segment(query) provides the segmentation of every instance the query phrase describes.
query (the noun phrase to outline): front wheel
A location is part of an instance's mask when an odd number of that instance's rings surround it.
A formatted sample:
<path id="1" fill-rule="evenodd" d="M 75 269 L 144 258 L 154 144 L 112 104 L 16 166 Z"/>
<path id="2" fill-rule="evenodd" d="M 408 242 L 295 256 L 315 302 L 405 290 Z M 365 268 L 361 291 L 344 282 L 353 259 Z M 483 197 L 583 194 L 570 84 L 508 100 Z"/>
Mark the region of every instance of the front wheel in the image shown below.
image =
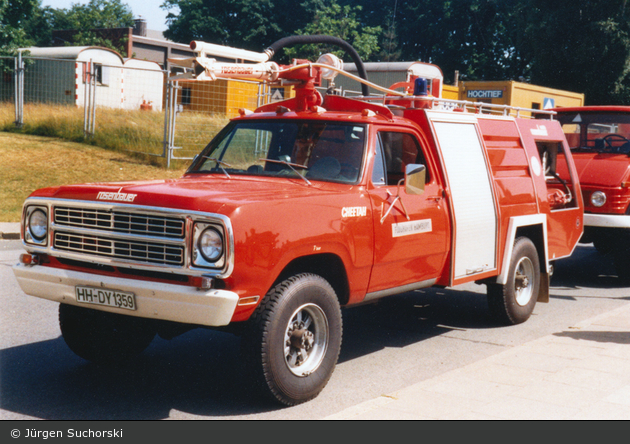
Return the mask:
<path id="1" fill-rule="evenodd" d="M 127 360 L 136 356 L 149 346 L 156 333 L 150 320 L 142 318 L 122 315 L 60 303 L 59 310 L 59 322 L 62 335 L 65 342 L 74 353 L 87 360 L 99 364 L 111 364 Z"/>
<path id="2" fill-rule="evenodd" d="M 252 316 L 249 330 L 243 339 L 243 350 L 246 355 L 250 374 L 263 393 L 286 405 L 295 405 L 315 398 L 327 384 L 334 370 L 340 351 L 342 331 L 342 321 L 340 307 L 335 293 L 329 283 L 321 277 L 313 274 L 302 274 L 290 278 L 277 285 L 267 294 Z"/>
<path id="3" fill-rule="evenodd" d="M 539 260 L 536 248 L 529 238 L 521 237 L 515 240 L 509 267 L 506 285 L 496 284 L 487 284 L 487 291 L 488 303 L 492 317 L 502 323 L 512 325 L 524 322 L 531 316 L 538 297 L 540 282 L 540 269 Z"/>

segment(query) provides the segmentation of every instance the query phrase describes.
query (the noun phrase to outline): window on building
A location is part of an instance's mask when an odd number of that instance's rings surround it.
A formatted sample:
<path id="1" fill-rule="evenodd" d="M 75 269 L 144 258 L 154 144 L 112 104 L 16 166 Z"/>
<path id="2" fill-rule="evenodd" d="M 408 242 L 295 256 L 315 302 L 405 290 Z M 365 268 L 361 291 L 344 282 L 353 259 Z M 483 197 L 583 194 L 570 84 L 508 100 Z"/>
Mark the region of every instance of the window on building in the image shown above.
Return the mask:
<path id="1" fill-rule="evenodd" d="M 97 85 L 102 86 L 109 86 L 110 82 L 110 67 L 99 64 L 94 63 L 94 74 L 95 80 Z M 90 62 L 84 62 L 83 65 L 83 83 L 90 83 L 90 76 L 92 72 L 92 68 Z"/>
<path id="2" fill-rule="evenodd" d="M 184 87 L 182 90 L 181 99 L 182 97 L 181 101 L 182 105 L 188 105 L 192 104 L 192 88 L 188 88 Z"/>
<path id="3" fill-rule="evenodd" d="M 95 71 L 96 81 L 98 85 L 104 86 L 108 86 L 110 82 L 110 68 L 106 66 L 99 64 L 95 64 Z"/>

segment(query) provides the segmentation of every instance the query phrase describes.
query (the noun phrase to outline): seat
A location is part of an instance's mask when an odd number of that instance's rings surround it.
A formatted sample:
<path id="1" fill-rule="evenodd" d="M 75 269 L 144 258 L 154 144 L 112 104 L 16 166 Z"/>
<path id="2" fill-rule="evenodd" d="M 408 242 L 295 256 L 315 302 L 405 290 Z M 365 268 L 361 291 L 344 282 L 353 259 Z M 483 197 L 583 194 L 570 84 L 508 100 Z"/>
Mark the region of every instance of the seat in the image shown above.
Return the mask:
<path id="1" fill-rule="evenodd" d="M 333 157 L 324 157 L 313 164 L 309 169 L 306 175 L 307 178 L 320 179 L 334 179 L 338 177 L 341 171 L 341 166 L 338 160 Z"/>

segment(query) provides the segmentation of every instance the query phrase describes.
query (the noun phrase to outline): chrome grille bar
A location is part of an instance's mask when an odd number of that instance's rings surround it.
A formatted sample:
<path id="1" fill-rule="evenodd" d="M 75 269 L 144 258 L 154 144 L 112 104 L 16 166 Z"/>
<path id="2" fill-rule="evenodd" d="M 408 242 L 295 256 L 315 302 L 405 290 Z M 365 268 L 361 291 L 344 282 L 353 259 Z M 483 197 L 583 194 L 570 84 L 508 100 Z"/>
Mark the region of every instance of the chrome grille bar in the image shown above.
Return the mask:
<path id="1" fill-rule="evenodd" d="M 184 247 L 153 242 L 134 241 L 123 239 L 108 238 L 104 237 L 85 234 L 58 231 L 54 233 L 53 247 L 60 250 L 83 253 L 120 259 L 172 265 L 184 265 Z"/>
<path id="2" fill-rule="evenodd" d="M 57 225 L 73 227 L 94 229 L 129 234 L 148 235 L 162 237 L 171 237 L 183 239 L 185 235 L 185 223 L 184 219 L 144 214 L 88 208 L 54 207 L 54 221 Z"/>
<path id="3" fill-rule="evenodd" d="M 48 254 L 52 257 L 82 261 L 124 268 L 131 267 L 138 270 L 169 272 L 197 276 L 214 276 L 223 280 L 232 274 L 234 263 L 234 237 L 230 218 L 222 214 L 160 207 L 51 198 L 28 197 L 24 207 L 47 207 L 50 220 L 49 228 L 50 236 L 48 245 L 40 245 L 24 241 L 28 251 Z M 192 233 L 196 224 L 211 225 L 224 235 L 226 252 L 221 264 L 215 268 L 193 265 Z"/>

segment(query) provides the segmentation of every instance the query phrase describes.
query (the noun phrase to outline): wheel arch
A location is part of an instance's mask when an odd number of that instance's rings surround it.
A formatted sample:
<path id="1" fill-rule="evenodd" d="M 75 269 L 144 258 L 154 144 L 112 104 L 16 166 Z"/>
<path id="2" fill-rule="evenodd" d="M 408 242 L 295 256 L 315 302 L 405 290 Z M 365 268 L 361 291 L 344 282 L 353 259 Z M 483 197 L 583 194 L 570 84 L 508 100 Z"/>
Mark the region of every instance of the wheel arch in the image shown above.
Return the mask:
<path id="1" fill-rule="evenodd" d="M 540 302 L 549 302 L 550 265 L 549 261 L 548 252 L 547 221 L 545 214 L 537 214 L 533 215 L 514 217 L 510 219 L 503 258 L 503 262 L 501 272 L 497 277 L 497 284 L 505 285 L 507 281 L 510 261 L 515 241 L 520 237 L 526 237 L 532 241 L 537 251 L 540 267 L 540 275 L 541 279 L 539 292 L 537 300 Z"/>
<path id="2" fill-rule="evenodd" d="M 273 283 L 272 288 L 279 283 L 292 276 L 302 273 L 312 273 L 320 276 L 326 280 L 333 288 L 337 296 L 340 305 L 346 305 L 349 300 L 349 286 L 347 273 L 343 261 L 339 256 L 332 253 L 320 253 L 322 254 L 309 255 L 296 258 L 289 262 L 281 272 Z"/>

